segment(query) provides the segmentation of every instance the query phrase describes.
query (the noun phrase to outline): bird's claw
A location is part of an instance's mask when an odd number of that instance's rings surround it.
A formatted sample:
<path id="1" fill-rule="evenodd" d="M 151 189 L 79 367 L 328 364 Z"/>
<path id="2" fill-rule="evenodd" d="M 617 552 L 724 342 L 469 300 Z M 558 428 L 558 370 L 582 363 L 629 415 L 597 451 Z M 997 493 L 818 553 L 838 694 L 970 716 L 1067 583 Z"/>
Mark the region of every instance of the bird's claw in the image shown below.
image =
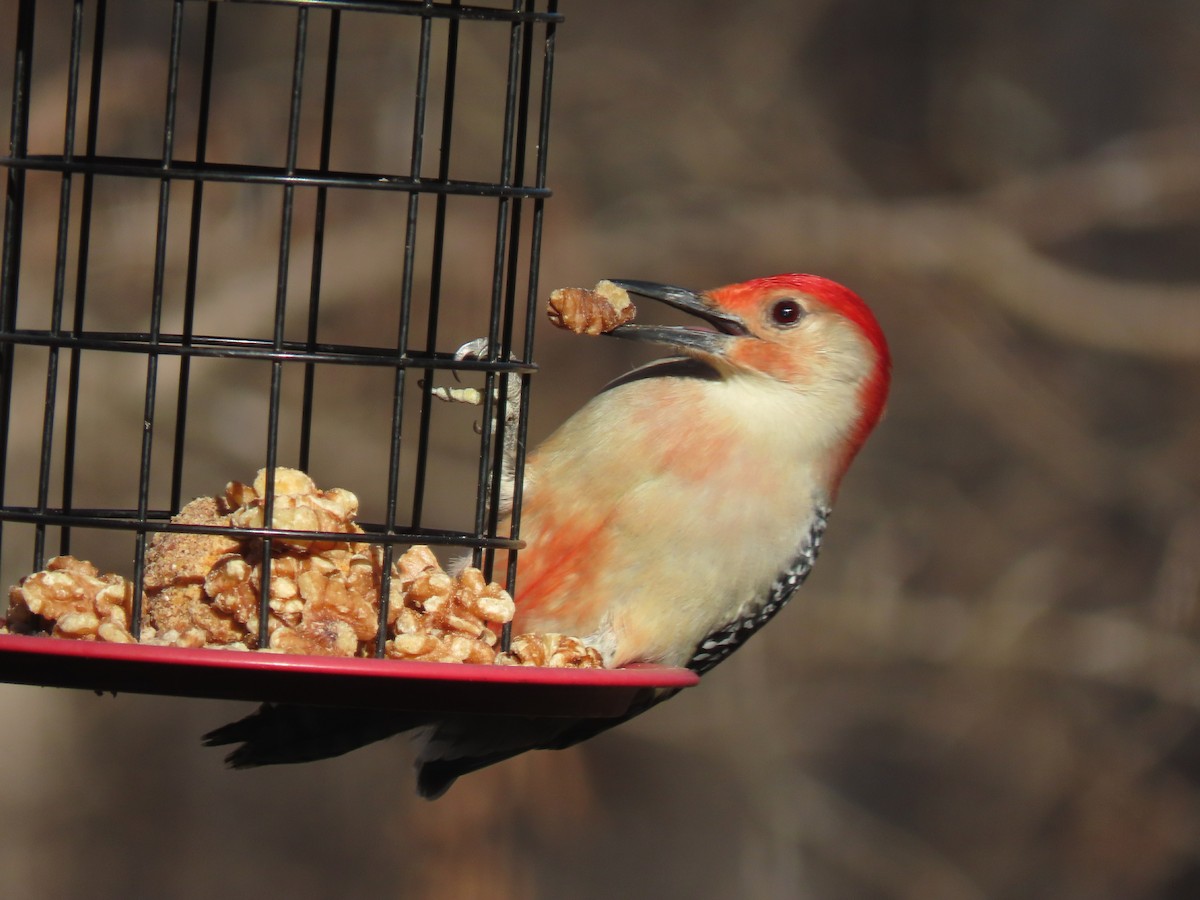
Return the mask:
<path id="1" fill-rule="evenodd" d="M 479 389 L 468 387 L 463 388 L 436 386 L 431 389 L 431 395 L 444 402 L 463 403 L 475 406 L 481 405 L 483 401 L 483 394 Z M 487 356 L 489 345 L 487 337 L 480 337 L 462 344 L 455 352 L 454 357 L 455 361 L 483 359 Z M 458 379 L 458 374 L 455 370 L 453 378 Z"/>
<path id="2" fill-rule="evenodd" d="M 478 360 L 486 357 L 489 349 L 489 343 L 487 337 L 481 337 L 465 343 L 458 348 L 455 352 L 454 357 L 456 361 L 460 361 L 470 359 Z"/>
<path id="3" fill-rule="evenodd" d="M 445 402 L 465 403 L 470 405 L 479 406 L 483 401 L 483 392 L 475 388 L 437 387 L 431 388 L 431 395 Z M 454 353 L 455 361 L 486 359 L 489 351 L 489 341 L 485 336 L 463 343 Z M 508 380 L 505 413 L 505 421 L 516 422 L 520 408 L 521 383 L 519 378 L 511 375 Z M 454 377 L 458 379 L 458 373 L 454 371 Z"/>

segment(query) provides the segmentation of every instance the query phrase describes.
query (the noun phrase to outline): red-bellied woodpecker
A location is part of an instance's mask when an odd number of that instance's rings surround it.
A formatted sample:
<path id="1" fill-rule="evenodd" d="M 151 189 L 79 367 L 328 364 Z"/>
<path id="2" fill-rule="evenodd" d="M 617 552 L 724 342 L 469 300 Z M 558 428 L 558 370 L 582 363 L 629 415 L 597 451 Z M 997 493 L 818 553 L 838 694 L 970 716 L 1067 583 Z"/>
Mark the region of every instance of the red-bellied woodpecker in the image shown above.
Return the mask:
<path id="1" fill-rule="evenodd" d="M 706 672 L 745 642 L 785 604 L 813 566 L 842 476 L 882 414 L 890 382 L 890 355 L 875 317 L 855 293 L 822 277 L 795 274 L 763 278 L 702 292 L 636 281 L 615 282 L 633 294 L 655 299 L 702 318 L 712 329 L 625 324 L 610 332 L 613 336 L 665 345 L 685 354 L 639 368 L 608 386 L 530 454 L 524 475 L 521 536 L 514 630 L 578 635 L 601 652 L 608 667 L 648 661 Z M 234 766 L 303 761 L 338 754 L 397 732 L 420 727 L 424 742 L 418 754 L 418 788 L 424 796 L 439 796 L 459 776 L 531 749 L 568 747 L 616 724 L 613 720 L 442 718 L 345 710 L 265 706 L 257 714 L 209 734 L 208 744 L 246 742 L 229 756 Z M 672 695 L 664 691 L 650 694 L 621 722 Z"/>

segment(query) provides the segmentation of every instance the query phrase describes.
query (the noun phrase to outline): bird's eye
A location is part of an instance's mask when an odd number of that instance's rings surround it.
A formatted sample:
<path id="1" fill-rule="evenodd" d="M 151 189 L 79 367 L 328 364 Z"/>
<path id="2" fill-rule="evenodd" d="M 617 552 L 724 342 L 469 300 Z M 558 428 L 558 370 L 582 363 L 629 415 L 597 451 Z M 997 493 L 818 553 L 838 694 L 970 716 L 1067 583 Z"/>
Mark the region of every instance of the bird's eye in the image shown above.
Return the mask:
<path id="1" fill-rule="evenodd" d="M 804 317 L 806 311 L 799 301 L 793 298 L 785 298 L 776 302 L 771 311 L 771 316 L 776 325 L 787 326 L 794 325 Z"/>

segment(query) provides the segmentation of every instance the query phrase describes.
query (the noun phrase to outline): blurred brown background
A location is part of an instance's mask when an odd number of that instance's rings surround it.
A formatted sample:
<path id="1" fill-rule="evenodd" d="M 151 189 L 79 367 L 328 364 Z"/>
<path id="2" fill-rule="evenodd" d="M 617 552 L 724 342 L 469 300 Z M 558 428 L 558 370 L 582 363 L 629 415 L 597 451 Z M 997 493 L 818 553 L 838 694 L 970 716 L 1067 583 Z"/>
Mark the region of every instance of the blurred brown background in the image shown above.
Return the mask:
<path id="1" fill-rule="evenodd" d="M 305 768 L 228 773 L 198 735 L 248 710 L 248 705 L 0 686 L 0 882 L 11 897 L 248 895 L 453 897 L 1184 898 L 1200 895 L 1200 112 L 1200 8 L 1194 2 L 850 0 L 610 3 L 564 2 L 555 79 L 542 291 L 612 276 L 709 286 L 782 271 L 817 271 L 848 283 L 870 300 L 892 342 L 897 368 L 890 412 L 849 476 L 815 576 L 773 626 L 694 689 L 637 721 L 572 751 L 529 755 L 463 781 L 435 805 L 414 798 L 406 749 L 399 740 Z M 406 172 L 409 164 L 415 21 L 354 14 L 345 16 L 334 167 Z M 296 15 L 290 8 L 244 6 L 223 19 L 210 158 L 279 164 Z M 279 193 L 217 184 L 206 194 L 199 331 L 269 335 L 279 238 Z M 332 196 L 323 301 L 327 339 L 352 342 L 395 333 L 404 194 Z M 168 5 L 111 2 L 101 153 L 155 156 L 160 152 Z M 94 328 L 145 327 L 157 184 L 98 188 L 89 309 Z M 209 493 L 261 465 L 264 368 L 222 369 L 196 365 L 187 492 Z M 389 380 L 349 370 L 322 385 L 313 475 L 361 495 L 365 518 L 380 518 Z M 134 486 L 145 365 L 135 359 L 88 383 L 84 427 L 94 473 L 77 502 L 114 503 Z M 464 27 L 455 165 L 456 177 L 494 180 L 507 32 Z M 532 416 L 535 440 L 638 357 L 616 342 L 590 342 L 540 329 Z M 452 201 L 442 350 L 482 332 L 495 206 Z M 439 410 L 427 525 L 469 524 L 476 457 L 472 410 Z M 61 153 L 66 22 L 42 10 L 30 151 Z M 50 286 L 59 179 L 31 175 L 22 297 Z M 35 359 L 15 377 L 10 465 L 34 479 L 46 369 Z M 109 570 L 129 566 L 128 539 L 91 535 L 78 550 Z M 0 1 L 0 96 L 11 97 L 13 0 Z M 190 158 L 194 92 L 183 91 L 179 155 Z M 168 291 L 183 275 L 182 223 L 168 248 Z M 4 585 L 21 576 L 27 549 L 5 547 Z M 44 327 L 45 309 L 24 303 L 25 327 Z M 313 115 L 300 158 L 315 159 Z"/>

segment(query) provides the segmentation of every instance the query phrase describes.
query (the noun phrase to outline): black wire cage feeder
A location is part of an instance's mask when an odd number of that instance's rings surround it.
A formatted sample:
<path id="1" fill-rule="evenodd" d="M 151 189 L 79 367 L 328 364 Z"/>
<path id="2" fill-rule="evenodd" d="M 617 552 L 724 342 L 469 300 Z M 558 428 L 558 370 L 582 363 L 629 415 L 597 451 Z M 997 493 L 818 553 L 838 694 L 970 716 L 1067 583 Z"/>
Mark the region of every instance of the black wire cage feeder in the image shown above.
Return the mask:
<path id="1" fill-rule="evenodd" d="M 0 579 L 5 587 L 65 556 L 93 560 L 100 571 L 121 571 L 133 583 L 129 629 L 136 642 L 143 627 L 146 557 L 156 535 L 225 533 L 269 558 L 286 539 L 345 541 L 345 534 L 275 528 L 272 478 L 265 479 L 263 522 L 241 528 L 172 521 L 193 497 L 217 494 L 227 481 L 291 466 L 362 497 L 356 541 L 378 546 L 382 559 L 375 652 L 338 658 L 0 635 L 0 680 L 19 683 L 244 699 L 342 703 L 352 682 L 355 705 L 621 716 L 641 689 L 694 682 L 691 673 L 658 669 L 579 671 L 401 661 L 383 658 L 389 572 L 396 557 L 413 544 L 432 545 L 442 557 L 469 554 L 486 575 L 518 587 L 520 482 L 527 404 L 530 384 L 544 210 L 555 34 L 562 20 L 555 0 L 515 0 L 508 4 L 383 0 L 172 0 L 76 0 L 71 6 L 18 0 L 4 5 L 10 115 L 0 276 Z M 511 519 L 502 519 L 493 502 L 514 437 L 517 493 Z M 478 409 L 437 402 L 435 386 L 460 380 L 477 385 Z M 455 348 L 475 336 L 488 339 L 479 358 L 458 358 Z M 257 633 L 267 634 L 269 588 L 259 585 Z"/>

